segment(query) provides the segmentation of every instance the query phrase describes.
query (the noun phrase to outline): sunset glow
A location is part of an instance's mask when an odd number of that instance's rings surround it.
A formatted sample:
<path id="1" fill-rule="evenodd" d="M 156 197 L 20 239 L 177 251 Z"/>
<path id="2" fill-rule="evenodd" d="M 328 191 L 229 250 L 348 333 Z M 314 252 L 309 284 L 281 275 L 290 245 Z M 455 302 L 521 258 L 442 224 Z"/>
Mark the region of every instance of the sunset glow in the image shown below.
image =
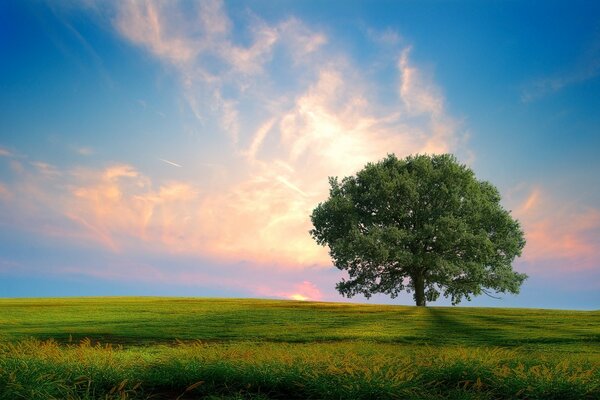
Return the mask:
<path id="1" fill-rule="evenodd" d="M 300 294 L 294 294 L 290 296 L 290 299 L 300 301 L 306 301 L 310 299 L 305 296 Z"/>

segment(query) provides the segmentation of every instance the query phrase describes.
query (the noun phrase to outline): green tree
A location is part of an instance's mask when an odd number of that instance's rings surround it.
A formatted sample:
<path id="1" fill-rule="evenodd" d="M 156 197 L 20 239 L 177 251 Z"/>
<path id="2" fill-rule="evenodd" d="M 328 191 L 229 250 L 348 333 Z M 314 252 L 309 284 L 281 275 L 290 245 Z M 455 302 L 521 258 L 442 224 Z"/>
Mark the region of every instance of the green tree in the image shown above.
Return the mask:
<path id="1" fill-rule="evenodd" d="M 457 304 L 464 298 L 470 301 L 472 295 L 509 292 L 516 294 L 527 275 L 513 271 L 511 264 L 515 257 L 520 255 L 525 243 L 524 234 L 519 224 L 500 204 L 501 198 L 497 189 L 489 182 L 477 180 L 472 170 L 458 162 L 453 155 L 418 155 L 400 159 L 391 154 L 380 162 L 368 164 L 354 176 L 344 178 L 341 182 L 336 178 L 330 178 L 330 197 L 314 209 L 311 218 L 314 228 L 309 232 L 319 245 L 327 245 L 336 268 L 347 271 L 349 279 L 344 279 L 335 286 L 342 295 L 349 297 L 360 293 L 368 297 L 376 293 L 388 294 L 393 298 L 405 290 L 412 293 L 417 306 L 425 306 L 427 301 L 435 301 L 442 292 L 445 297 L 450 297 L 453 305 Z"/>

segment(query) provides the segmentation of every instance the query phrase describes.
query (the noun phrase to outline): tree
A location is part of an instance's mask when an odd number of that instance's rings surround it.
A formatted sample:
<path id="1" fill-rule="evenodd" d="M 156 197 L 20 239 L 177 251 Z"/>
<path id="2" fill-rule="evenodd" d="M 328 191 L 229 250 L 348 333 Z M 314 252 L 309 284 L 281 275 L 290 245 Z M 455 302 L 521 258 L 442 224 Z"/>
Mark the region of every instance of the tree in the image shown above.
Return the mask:
<path id="1" fill-rule="evenodd" d="M 515 257 L 520 255 L 525 243 L 524 234 L 519 224 L 500 204 L 501 197 L 497 189 L 489 182 L 477 180 L 472 170 L 460 164 L 453 155 L 418 155 L 399 160 L 393 153 L 379 162 L 368 164 L 354 176 L 344 178 L 341 182 L 336 178 L 329 177 L 330 189 L 329 198 L 314 209 L 311 218 L 314 228 L 309 232 L 319 245 L 328 246 L 335 267 L 347 271 L 349 279 L 344 279 L 335 286 L 344 297 L 363 293 L 367 298 L 376 293 L 388 294 L 393 298 L 403 291 L 412 292 L 417 306 L 425 306 L 427 301 L 435 301 L 442 292 L 445 297 L 450 297 L 453 305 L 457 304 L 464 298 L 471 300 L 471 295 L 490 294 L 490 290 L 500 293 L 517 293 L 527 275 L 513 271 L 511 264 Z"/>

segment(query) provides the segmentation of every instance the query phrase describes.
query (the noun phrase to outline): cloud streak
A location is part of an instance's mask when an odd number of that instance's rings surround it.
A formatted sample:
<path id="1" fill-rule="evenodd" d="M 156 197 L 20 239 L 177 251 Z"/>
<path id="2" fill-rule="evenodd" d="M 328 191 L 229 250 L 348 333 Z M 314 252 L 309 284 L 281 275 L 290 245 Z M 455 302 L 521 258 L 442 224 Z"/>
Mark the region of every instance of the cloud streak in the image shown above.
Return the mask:
<path id="1" fill-rule="evenodd" d="M 600 40 L 597 40 L 595 44 L 591 47 L 581 59 L 578 64 L 561 74 L 539 78 L 527 85 L 521 92 L 521 101 L 525 103 L 532 102 L 560 91 L 567 87 L 579 84 L 586 81 L 596 78 L 600 73 Z"/>
<path id="2" fill-rule="evenodd" d="M 182 168 L 182 165 L 176 163 L 165 159 L 159 158 L 158 160 L 162 161 L 163 162 L 172 166 L 179 167 L 177 168 Z"/>

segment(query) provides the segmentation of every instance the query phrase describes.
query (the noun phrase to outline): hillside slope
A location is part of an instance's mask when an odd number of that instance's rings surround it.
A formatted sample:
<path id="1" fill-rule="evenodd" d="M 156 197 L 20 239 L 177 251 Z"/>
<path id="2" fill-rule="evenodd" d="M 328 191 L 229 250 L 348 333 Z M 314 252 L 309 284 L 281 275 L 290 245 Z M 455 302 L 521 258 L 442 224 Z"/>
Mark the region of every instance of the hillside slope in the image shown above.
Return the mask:
<path id="1" fill-rule="evenodd" d="M 126 298 L 73 298 L 69 299 L 2 299 L 0 306 L 0 399 L 197 399 L 418 399 L 441 398 L 464 399 L 563 399 L 600 398 L 600 312 L 519 309 L 414 307 L 240 299 Z"/>

